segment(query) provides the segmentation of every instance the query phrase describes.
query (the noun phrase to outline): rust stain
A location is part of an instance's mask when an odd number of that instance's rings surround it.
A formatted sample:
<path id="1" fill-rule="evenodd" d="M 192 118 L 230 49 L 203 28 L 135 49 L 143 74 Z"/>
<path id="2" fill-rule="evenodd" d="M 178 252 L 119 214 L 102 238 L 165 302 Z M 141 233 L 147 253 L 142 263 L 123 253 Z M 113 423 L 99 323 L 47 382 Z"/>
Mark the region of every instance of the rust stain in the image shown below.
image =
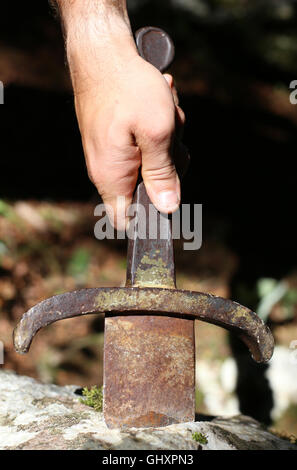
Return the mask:
<path id="1" fill-rule="evenodd" d="M 127 317 L 119 316 L 106 318 L 105 326 L 104 369 L 104 415 L 106 424 L 112 428 L 137 426 L 146 427 L 165 425 L 180 422 L 193 421 L 195 413 L 195 364 L 194 321 L 156 316 L 132 316 Z"/>

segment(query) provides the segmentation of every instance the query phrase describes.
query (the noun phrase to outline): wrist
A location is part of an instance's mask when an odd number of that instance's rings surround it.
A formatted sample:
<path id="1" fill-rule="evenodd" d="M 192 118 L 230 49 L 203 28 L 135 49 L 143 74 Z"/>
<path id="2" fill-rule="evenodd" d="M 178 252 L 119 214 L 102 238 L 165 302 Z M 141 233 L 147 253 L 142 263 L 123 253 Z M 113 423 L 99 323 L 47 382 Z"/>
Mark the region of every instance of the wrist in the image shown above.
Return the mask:
<path id="1" fill-rule="evenodd" d="M 74 20 L 66 28 L 66 52 L 74 89 L 75 92 L 79 91 L 80 86 L 83 82 L 86 87 L 92 82 L 100 82 L 105 74 L 117 73 L 118 69 L 138 54 L 134 39 L 129 25 L 123 19 L 118 17 L 104 21 L 100 18 L 94 16 L 89 18 L 81 19 L 78 25 Z"/>

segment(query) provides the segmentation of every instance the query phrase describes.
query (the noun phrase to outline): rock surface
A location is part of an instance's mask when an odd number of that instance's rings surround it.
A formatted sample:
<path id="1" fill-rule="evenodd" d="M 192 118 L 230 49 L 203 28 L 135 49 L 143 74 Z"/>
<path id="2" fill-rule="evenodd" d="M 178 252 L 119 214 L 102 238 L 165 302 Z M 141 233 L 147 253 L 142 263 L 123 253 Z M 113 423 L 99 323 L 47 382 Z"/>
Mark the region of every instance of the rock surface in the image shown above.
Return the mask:
<path id="1" fill-rule="evenodd" d="M 55 385 L 42 384 L 28 377 L 20 376 L 8 371 L 0 371 L 0 449 L 40 449 L 83 449 L 102 450 L 119 449 L 123 450 L 138 449 L 186 450 L 205 449 L 221 450 L 248 449 L 296 449 L 295 445 L 272 434 L 266 430 L 257 422 L 249 417 L 241 416 L 230 418 L 209 418 L 193 423 L 186 423 L 159 428 L 121 430 L 109 430 L 105 425 L 102 414 L 80 403 L 79 396 L 75 393 L 77 386 L 60 387 Z M 201 433 L 207 437 L 207 444 L 201 444 L 195 441 L 191 435 L 196 432 Z"/>

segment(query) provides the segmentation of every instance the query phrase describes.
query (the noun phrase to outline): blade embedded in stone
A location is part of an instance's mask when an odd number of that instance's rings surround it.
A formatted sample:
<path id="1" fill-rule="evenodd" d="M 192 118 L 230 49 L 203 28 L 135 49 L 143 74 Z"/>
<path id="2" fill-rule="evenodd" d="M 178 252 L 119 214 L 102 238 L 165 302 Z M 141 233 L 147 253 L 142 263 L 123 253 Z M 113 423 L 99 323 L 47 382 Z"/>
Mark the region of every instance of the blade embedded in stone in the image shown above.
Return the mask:
<path id="1" fill-rule="evenodd" d="M 162 234 L 145 243 L 137 228 L 135 241 L 129 242 L 127 277 L 127 287 L 85 289 L 52 297 L 41 302 L 25 313 L 14 331 L 14 346 L 19 353 L 27 352 L 34 336 L 41 328 L 58 320 L 86 314 L 106 313 L 104 363 L 104 414 L 108 427 L 157 426 L 194 419 L 194 371 L 195 363 L 194 330 L 194 319 L 209 322 L 235 332 L 247 345 L 256 362 L 268 362 L 273 353 L 274 340 L 270 330 L 255 313 L 235 302 L 199 292 L 175 290 L 173 250 L 169 223 L 162 224 Z M 174 50 L 172 42 L 165 32 L 149 26 L 136 32 L 136 40 L 140 55 L 164 72 L 172 59 Z M 147 209 L 148 197 L 142 184 L 136 193 L 137 220 L 147 222 L 149 211 L 142 211 L 141 199 Z M 155 228 L 151 220 L 150 230 Z"/>
<path id="2" fill-rule="evenodd" d="M 104 416 L 106 424 L 111 428 L 164 426 L 169 424 L 194 420 L 195 414 L 195 352 L 194 321 L 180 318 L 161 317 L 154 315 L 135 316 L 126 314 L 122 316 L 106 315 L 104 343 Z M 160 214 L 151 203 L 143 183 L 139 183 L 135 194 L 133 205 L 136 212 L 133 237 L 129 238 L 126 286 L 137 289 L 146 287 L 175 288 L 175 276 L 174 257 L 170 218 Z"/>

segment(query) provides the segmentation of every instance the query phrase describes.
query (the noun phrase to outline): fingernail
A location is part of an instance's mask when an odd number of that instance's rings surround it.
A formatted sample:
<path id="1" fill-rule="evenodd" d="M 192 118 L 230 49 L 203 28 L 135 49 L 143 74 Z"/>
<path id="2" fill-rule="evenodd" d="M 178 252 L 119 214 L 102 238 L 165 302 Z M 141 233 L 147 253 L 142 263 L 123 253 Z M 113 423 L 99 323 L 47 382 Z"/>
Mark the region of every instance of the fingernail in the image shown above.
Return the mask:
<path id="1" fill-rule="evenodd" d="M 168 191 L 163 191 L 158 194 L 158 208 L 160 211 L 169 212 L 173 212 L 177 210 L 178 209 L 180 200 L 176 192 L 172 190 L 166 190 Z"/>

